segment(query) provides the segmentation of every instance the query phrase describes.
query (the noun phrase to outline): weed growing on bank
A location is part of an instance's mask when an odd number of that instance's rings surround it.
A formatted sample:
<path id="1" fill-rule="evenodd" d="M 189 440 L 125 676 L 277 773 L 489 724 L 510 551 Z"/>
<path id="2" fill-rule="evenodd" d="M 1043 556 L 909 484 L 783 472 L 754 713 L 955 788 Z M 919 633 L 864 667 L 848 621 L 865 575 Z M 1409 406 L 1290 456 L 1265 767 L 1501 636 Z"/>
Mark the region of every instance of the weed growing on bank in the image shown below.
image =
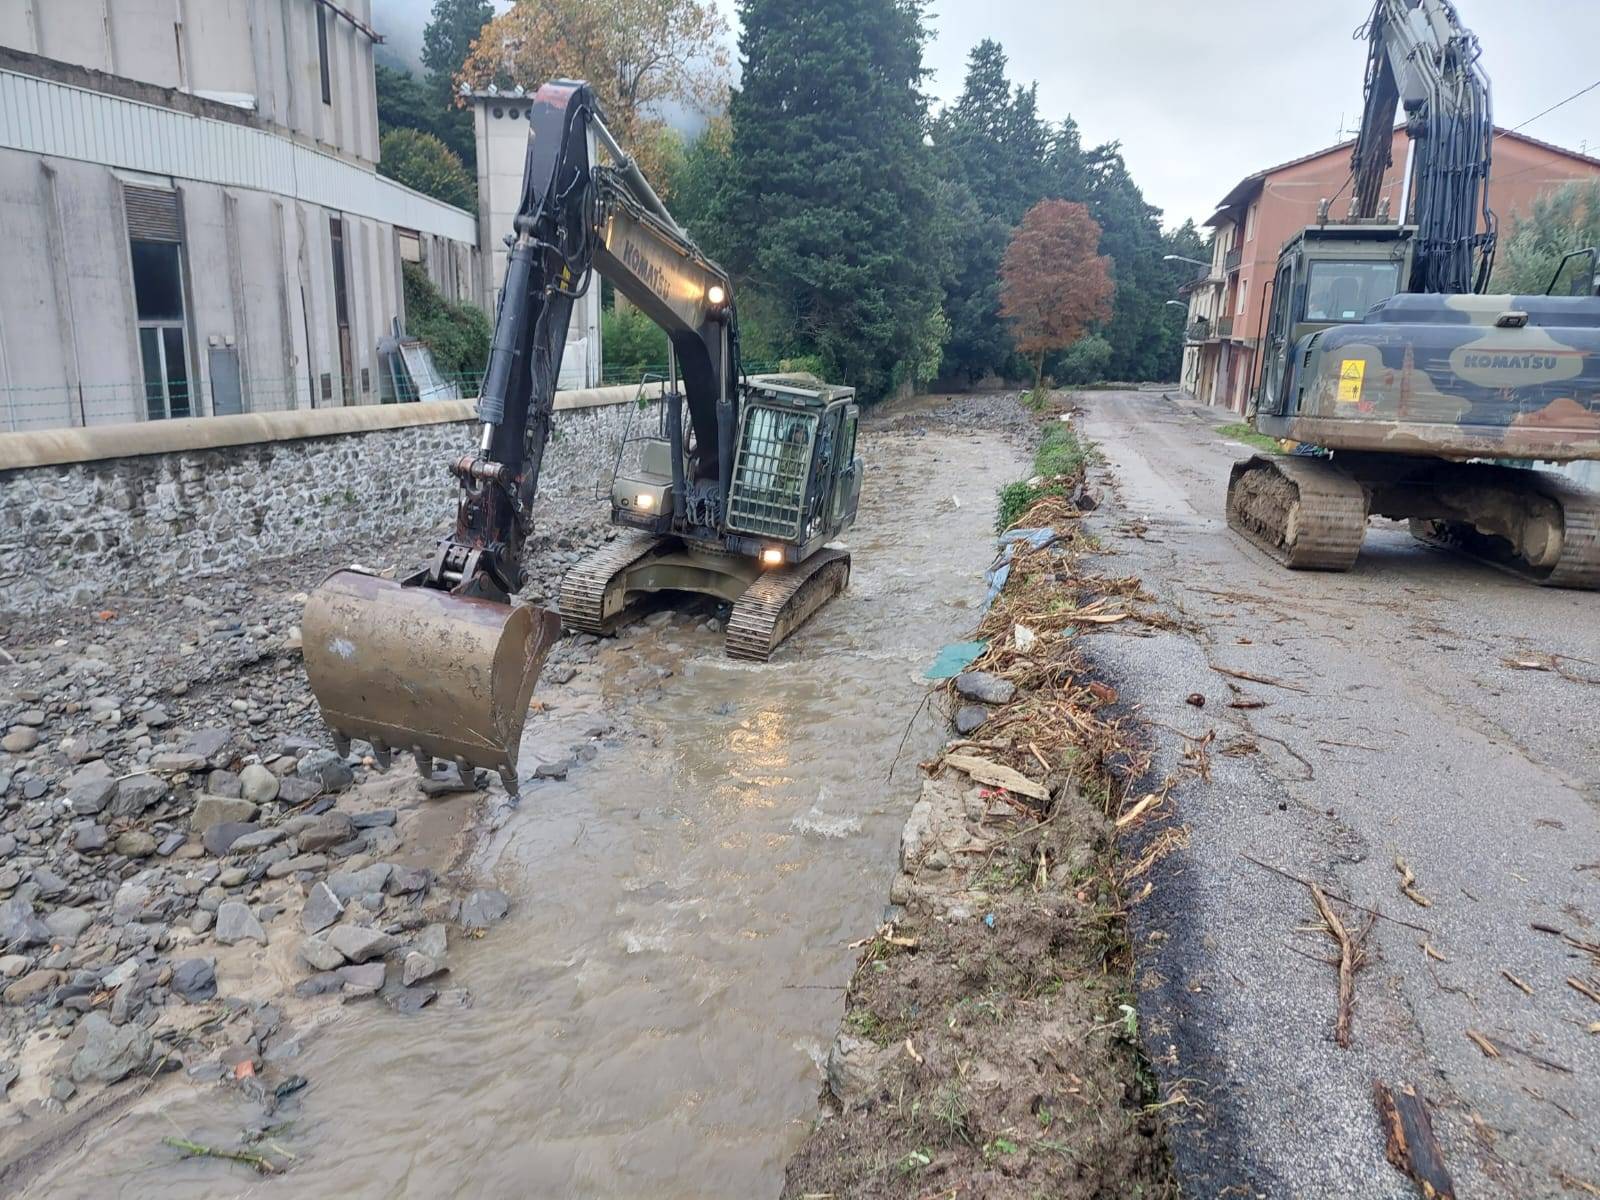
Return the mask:
<path id="1" fill-rule="evenodd" d="M 1080 437 L 1072 425 L 1065 422 L 1055 422 L 1048 426 L 1035 456 L 1033 477 L 1000 488 L 996 526 L 999 533 L 1013 527 L 1024 512 L 1039 500 L 1047 496 L 1068 496 L 1081 481 L 1084 470 L 1095 460 L 1096 453 L 1092 442 Z"/>

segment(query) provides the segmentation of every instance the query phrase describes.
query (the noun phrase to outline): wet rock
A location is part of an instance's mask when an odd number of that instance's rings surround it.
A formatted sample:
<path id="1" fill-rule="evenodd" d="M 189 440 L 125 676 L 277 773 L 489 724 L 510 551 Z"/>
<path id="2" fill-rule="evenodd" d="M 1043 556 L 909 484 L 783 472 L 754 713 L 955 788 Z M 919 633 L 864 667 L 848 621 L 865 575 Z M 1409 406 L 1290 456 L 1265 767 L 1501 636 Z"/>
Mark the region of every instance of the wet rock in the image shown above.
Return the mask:
<path id="1" fill-rule="evenodd" d="M 7 1004 L 24 1005 L 43 998 L 60 985 L 65 977 L 63 971 L 52 969 L 36 969 L 21 976 L 6 987 L 0 996 Z"/>
<path id="2" fill-rule="evenodd" d="M 971 734 L 981 727 L 988 720 L 989 710 L 981 705 L 963 705 L 957 711 L 954 718 L 954 725 L 957 732 L 964 736 Z"/>
<path id="3" fill-rule="evenodd" d="M 131 830 L 118 836 L 113 845 L 117 853 L 129 858 L 143 858 L 154 854 L 157 844 L 155 838 L 150 834 L 141 830 Z"/>
<path id="4" fill-rule="evenodd" d="M 250 871 L 243 867 L 236 866 L 225 868 L 219 872 L 216 882 L 224 888 L 234 888 L 242 885 L 249 879 Z M 239 843 L 235 843 L 236 848 Z"/>
<path id="5" fill-rule="evenodd" d="M 208 932 L 215 923 L 215 917 L 213 913 L 198 909 L 187 919 L 187 927 L 195 934 L 202 935 Z"/>
<path id="6" fill-rule="evenodd" d="M 36 730 L 26 726 L 18 725 L 11 728 L 0 740 L 0 748 L 9 753 L 17 754 L 26 753 L 36 748 L 40 740 L 40 736 Z"/>
<path id="7" fill-rule="evenodd" d="M 196 756 L 214 766 L 221 767 L 226 765 L 225 761 L 232 743 L 234 735 L 232 730 L 224 727 L 215 727 L 198 730 L 181 742 L 178 748 L 180 752 Z"/>
<path id="8" fill-rule="evenodd" d="M 343 984 L 344 990 L 353 994 L 374 994 L 382 988 L 386 974 L 385 964 L 379 961 L 365 964 L 345 966 L 338 969 L 336 975 Z"/>
<path id="9" fill-rule="evenodd" d="M 304 851 L 320 851 L 329 849 L 349 840 L 354 835 L 355 826 L 351 817 L 344 813 L 334 811 L 316 817 L 296 835 L 300 848 Z"/>
<path id="10" fill-rule="evenodd" d="M 397 811 L 391 807 L 352 815 L 353 823 L 356 830 L 365 830 L 383 827 L 390 827 L 395 825 L 397 820 Z"/>
<path id="11" fill-rule="evenodd" d="M 89 780 L 73 787 L 68 794 L 68 800 L 72 811 L 81 816 L 95 816 L 106 810 L 118 789 L 117 781 L 107 778 Z"/>
<path id="12" fill-rule="evenodd" d="M 1014 684 L 991 673 L 980 671 L 969 671 L 958 675 L 955 680 L 956 690 L 966 698 L 984 703 L 997 705 L 1008 703 L 1014 698 L 1016 691 Z"/>
<path id="13" fill-rule="evenodd" d="M 233 843 L 229 849 L 229 853 L 236 855 L 248 854 L 265 849 L 285 840 L 288 834 L 282 827 L 271 827 L 263 829 L 258 829 L 241 837 Z"/>
<path id="14" fill-rule="evenodd" d="M 202 834 L 213 826 L 223 822 L 248 822 L 254 814 L 256 805 L 244 799 L 202 794 L 195 803 L 190 819 L 191 832 Z"/>
<path id="15" fill-rule="evenodd" d="M 242 839 L 259 831 L 259 826 L 253 822 L 238 820 L 220 820 L 209 825 L 203 831 L 202 842 L 207 852 L 220 857 L 233 852 L 233 847 Z"/>
<path id="16" fill-rule="evenodd" d="M 54 938 L 76 939 L 92 924 L 93 914 L 86 909 L 75 907 L 62 907 L 47 915 L 44 922 Z"/>
<path id="17" fill-rule="evenodd" d="M 327 971 L 309 977 L 295 986 L 295 994 L 301 998 L 308 998 L 340 992 L 344 985 L 344 980 L 336 971 Z"/>
<path id="18" fill-rule="evenodd" d="M 398 1012 L 405 1015 L 413 1015 L 435 1001 L 438 996 L 438 989 L 428 986 L 405 986 L 386 997 L 388 1004 Z"/>
<path id="19" fill-rule="evenodd" d="M 323 854 L 304 854 L 286 858 L 270 864 L 266 873 L 268 877 L 274 879 L 283 878 L 298 872 L 320 870 L 328 865 L 328 859 Z"/>
<path id="20" fill-rule="evenodd" d="M 190 772 L 204 769 L 207 761 L 202 756 L 181 751 L 164 751 L 153 755 L 150 765 L 154 770 L 167 773 Z"/>
<path id="21" fill-rule="evenodd" d="M 173 993 L 189 1003 L 198 1003 L 217 996 L 217 986 L 215 974 L 215 964 L 213 959 L 196 957 L 179 961 L 174 965 L 171 979 L 168 985 Z"/>
<path id="22" fill-rule="evenodd" d="M 0 904 L 0 944 L 14 950 L 48 943 L 50 936 L 49 928 L 34 915 L 31 903 L 20 897 L 14 897 Z"/>
<path id="23" fill-rule="evenodd" d="M 338 921 L 344 910 L 344 905 L 325 882 L 317 882 L 311 890 L 301 914 L 302 927 L 310 934 L 317 933 Z"/>
<path id="24" fill-rule="evenodd" d="M 218 769 L 210 772 L 207 777 L 205 791 L 212 795 L 230 798 L 240 798 L 242 793 L 240 776 L 230 770 Z"/>
<path id="25" fill-rule="evenodd" d="M 426 868 L 397 867 L 393 869 L 384 889 L 389 895 L 408 895 L 426 891 L 432 882 L 432 872 Z"/>
<path id="26" fill-rule="evenodd" d="M 362 964 L 386 954 L 398 944 L 398 939 L 368 926 L 342 925 L 334 928 L 326 935 L 328 943 L 337 950 L 352 964 Z"/>
<path id="27" fill-rule="evenodd" d="M 224 944 L 233 944 L 246 939 L 255 941 L 263 945 L 267 943 L 267 937 L 263 928 L 247 904 L 238 900 L 226 900 L 217 908 L 216 940 Z"/>
<path id="28" fill-rule="evenodd" d="M 111 806 L 112 815 L 123 817 L 135 817 L 164 800 L 171 789 L 166 781 L 156 776 L 148 774 L 137 774 L 121 780 L 116 785 L 116 795 Z"/>
<path id="29" fill-rule="evenodd" d="M 279 791 L 279 779 L 267 768 L 259 764 L 250 764 L 243 768 L 239 777 L 242 797 L 258 805 L 267 803 L 277 798 Z"/>
<path id="30" fill-rule="evenodd" d="M 68 881 L 48 868 L 41 867 L 34 870 L 31 881 L 39 897 L 48 900 L 54 899 L 64 894 L 69 888 Z"/>
<path id="31" fill-rule="evenodd" d="M 381 893 L 393 869 L 391 864 L 380 862 L 359 870 L 348 870 L 332 872 L 327 879 L 327 886 L 342 903 L 348 903 L 355 897 L 375 893 Z"/>
<path id="32" fill-rule="evenodd" d="M 565 780 L 573 765 L 572 759 L 564 759 L 556 762 L 539 764 L 534 768 L 533 777 L 539 780 Z"/>
<path id="33" fill-rule="evenodd" d="M 496 889 L 487 889 L 472 892 L 463 903 L 460 916 L 460 924 L 469 931 L 485 929 L 504 918 L 509 910 L 509 900 L 505 893 Z"/>
<path id="34" fill-rule="evenodd" d="M 829 1090 L 847 1111 L 869 1101 L 876 1095 L 881 1083 L 882 1073 L 881 1061 L 883 1052 L 872 1042 L 841 1033 L 830 1047 L 826 1067 L 826 1073 Z"/>
<path id="35" fill-rule="evenodd" d="M 305 779 L 292 775 L 280 779 L 277 797 L 279 802 L 290 807 L 295 807 L 309 802 L 321 794 L 321 784 L 317 781 Z"/>
<path id="36" fill-rule="evenodd" d="M 73 848 L 82 853 L 99 853 L 109 844 L 110 836 L 107 827 L 91 822 L 76 825 L 73 835 Z"/>
<path id="37" fill-rule="evenodd" d="M 337 753 L 324 749 L 309 751 L 300 761 L 295 771 L 299 778 L 317 783 L 321 791 L 327 793 L 336 793 L 344 791 L 354 783 L 353 771 Z"/>
<path id="38" fill-rule="evenodd" d="M 171 856 L 188 840 L 184 834 L 173 832 L 163 837 L 157 847 L 157 854 L 163 857 Z"/>
<path id="39" fill-rule="evenodd" d="M 73 1082 L 79 1084 L 92 1080 L 113 1084 L 146 1065 L 153 1049 L 153 1038 L 149 1031 L 136 1024 L 114 1026 L 102 1013 L 92 1012 L 83 1019 L 82 1026 L 87 1039 L 72 1060 L 70 1071 Z"/>
<path id="40" fill-rule="evenodd" d="M 298 949 L 299 957 L 315 971 L 323 972 L 335 970 L 346 963 L 345 956 L 324 937 L 317 935 L 312 935 L 303 939 Z"/>
<path id="41" fill-rule="evenodd" d="M 116 989 L 133 980 L 139 973 L 140 963 L 137 957 L 126 959 L 116 967 L 106 973 L 99 982 L 101 986 L 107 989 Z"/>

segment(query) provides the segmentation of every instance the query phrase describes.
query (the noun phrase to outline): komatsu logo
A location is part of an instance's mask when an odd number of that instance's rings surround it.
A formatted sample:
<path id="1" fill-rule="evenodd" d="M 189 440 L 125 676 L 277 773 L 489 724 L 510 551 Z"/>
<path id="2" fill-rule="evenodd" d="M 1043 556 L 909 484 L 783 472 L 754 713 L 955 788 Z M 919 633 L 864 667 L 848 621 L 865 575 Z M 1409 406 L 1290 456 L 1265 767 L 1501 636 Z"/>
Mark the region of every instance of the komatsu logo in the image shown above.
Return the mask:
<path id="1" fill-rule="evenodd" d="M 624 266 L 641 280 L 653 292 L 663 299 L 670 299 L 666 271 L 651 261 L 641 249 L 630 239 L 625 239 L 621 259 Z"/>
<path id="2" fill-rule="evenodd" d="M 1464 354 L 1464 366 L 1471 369 L 1499 369 L 1548 371 L 1556 368 L 1559 360 L 1557 355 L 1531 353 L 1513 354 L 1480 352 Z"/>

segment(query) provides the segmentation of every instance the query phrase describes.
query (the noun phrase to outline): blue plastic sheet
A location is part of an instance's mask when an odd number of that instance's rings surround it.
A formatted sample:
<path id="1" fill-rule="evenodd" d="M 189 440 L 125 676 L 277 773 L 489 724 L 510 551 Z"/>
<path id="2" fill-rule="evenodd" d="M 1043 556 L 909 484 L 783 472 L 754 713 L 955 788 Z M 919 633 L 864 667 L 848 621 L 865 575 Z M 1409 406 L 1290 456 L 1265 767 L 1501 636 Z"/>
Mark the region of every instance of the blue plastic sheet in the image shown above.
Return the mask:
<path id="1" fill-rule="evenodd" d="M 988 649 L 988 642 L 982 640 L 947 644 L 941 648 L 932 664 L 925 673 L 925 678 L 932 680 L 940 680 L 952 678 L 961 673 Z"/>
<path id="2" fill-rule="evenodd" d="M 1039 550 L 1048 545 L 1060 535 L 1052 528 L 1013 528 L 999 538 L 1001 550 L 994 563 L 985 574 L 988 590 L 982 607 L 986 610 L 1003 590 L 1008 580 L 1011 564 L 1019 544 L 1026 544 L 1030 549 Z"/>

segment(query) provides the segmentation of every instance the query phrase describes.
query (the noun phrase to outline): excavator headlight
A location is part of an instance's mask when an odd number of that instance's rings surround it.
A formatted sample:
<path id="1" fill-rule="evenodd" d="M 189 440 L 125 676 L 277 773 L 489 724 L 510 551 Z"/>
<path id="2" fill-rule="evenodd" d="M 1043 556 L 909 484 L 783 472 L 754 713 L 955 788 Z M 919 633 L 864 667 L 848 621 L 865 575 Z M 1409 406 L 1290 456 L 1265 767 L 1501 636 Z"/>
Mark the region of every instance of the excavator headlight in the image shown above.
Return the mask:
<path id="1" fill-rule="evenodd" d="M 650 510 L 654 508 L 655 504 L 655 497 L 649 493 L 638 493 L 635 498 L 635 502 L 637 507 L 642 510 Z"/>
<path id="2" fill-rule="evenodd" d="M 709 304 L 714 307 L 721 307 L 727 302 L 727 291 L 721 284 L 713 284 L 707 289 L 706 298 Z"/>
<path id="3" fill-rule="evenodd" d="M 764 548 L 760 554 L 760 562 L 764 567 L 781 566 L 784 561 L 784 552 L 778 548 Z"/>

